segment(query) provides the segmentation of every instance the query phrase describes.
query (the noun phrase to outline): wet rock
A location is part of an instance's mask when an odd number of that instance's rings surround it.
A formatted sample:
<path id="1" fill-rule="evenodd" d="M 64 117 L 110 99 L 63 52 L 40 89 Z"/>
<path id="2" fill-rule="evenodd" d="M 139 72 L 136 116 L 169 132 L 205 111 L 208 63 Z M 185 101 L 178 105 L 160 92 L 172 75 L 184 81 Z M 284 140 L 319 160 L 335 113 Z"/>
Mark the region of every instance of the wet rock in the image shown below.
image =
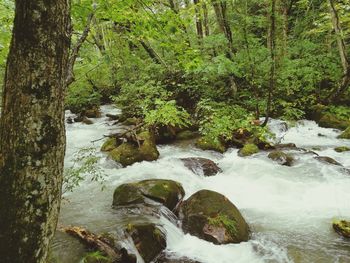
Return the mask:
<path id="1" fill-rule="evenodd" d="M 140 141 L 140 146 L 135 143 L 131 142 L 125 142 L 120 145 L 116 148 L 109 152 L 109 158 L 119 163 L 124 167 L 130 165 L 134 164 L 136 162 L 149 161 L 153 161 L 158 159 L 159 155 L 155 142 L 154 136 L 150 132 L 146 131 L 138 134 L 139 143 Z"/>
<path id="2" fill-rule="evenodd" d="M 180 132 L 176 134 L 176 139 L 179 140 L 184 140 L 193 139 L 197 137 L 198 135 L 197 133 L 189 130 L 183 130 L 185 131 L 180 131 Z"/>
<path id="3" fill-rule="evenodd" d="M 342 147 L 338 147 L 334 148 L 335 151 L 341 153 L 341 152 L 345 152 L 350 151 L 350 148 L 346 146 L 340 146 Z"/>
<path id="4" fill-rule="evenodd" d="M 272 147 L 275 149 L 293 149 L 297 148 L 296 144 L 292 143 L 288 143 L 284 144 L 277 144 Z"/>
<path id="5" fill-rule="evenodd" d="M 194 173 L 198 175 L 211 176 L 215 175 L 220 172 L 222 172 L 222 170 L 218 167 L 216 163 L 211 160 L 205 158 L 193 157 L 191 158 L 181 158 L 181 160 L 187 168 L 191 170 Z"/>
<path id="6" fill-rule="evenodd" d="M 333 229 L 340 235 L 346 238 L 350 238 L 350 223 L 349 221 L 341 220 L 339 221 L 337 221 L 333 222 Z"/>
<path id="7" fill-rule="evenodd" d="M 249 156 L 259 152 L 259 147 L 254 144 L 245 144 L 243 148 L 241 148 L 238 152 L 238 156 L 243 157 Z"/>
<path id="8" fill-rule="evenodd" d="M 226 151 L 226 146 L 218 139 L 214 139 L 206 137 L 202 137 L 198 139 L 195 145 L 199 148 L 203 150 L 211 150 L 223 153 Z"/>
<path id="9" fill-rule="evenodd" d="M 182 203 L 180 207 L 180 219 L 182 219 L 182 226 L 184 231 L 215 244 L 240 243 L 240 242 L 249 240 L 249 227 L 245 220 L 237 208 L 224 196 L 216 192 L 207 190 L 201 190 Z"/>
<path id="10" fill-rule="evenodd" d="M 68 124 L 72 124 L 74 121 L 72 117 L 68 117 L 66 120 L 67 125 Z"/>
<path id="11" fill-rule="evenodd" d="M 84 116 L 82 120 L 82 124 L 83 123 L 87 125 L 92 125 L 93 123 L 93 121 Z"/>
<path id="12" fill-rule="evenodd" d="M 155 224 L 150 223 L 146 224 L 129 224 L 127 228 L 127 232 L 129 233 L 132 238 L 136 248 L 145 262 L 146 263 L 152 262 L 166 247 L 166 238 L 163 232 Z"/>
<path id="13" fill-rule="evenodd" d="M 342 164 L 341 164 L 332 158 L 325 156 L 318 156 L 314 157 L 315 159 L 320 161 L 324 163 L 335 165 L 340 166 L 342 166 Z"/>
<path id="14" fill-rule="evenodd" d="M 114 121 L 119 120 L 120 116 L 121 115 L 113 114 L 106 114 L 106 117 L 108 117 L 110 121 Z"/>
<path id="15" fill-rule="evenodd" d="M 88 109 L 84 111 L 83 111 L 82 115 L 83 115 L 89 118 L 99 118 L 101 117 L 101 113 L 99 108 L 97 107 L 93 107 L 95 108 Z"/>
<path id="16" fill-rule="evenodd" d="M 147 203 L 147 198 L 164 205 L 170 210 L 174 210 L 177 205 L 183 198 L 185 194 L 184 190 L 180 183 L 170 180 L 153 179 L 149 180 L 145 180 L 135 183 L 123 184 L 116 188 L 113 197 L 113 206 L 121 206 L 135 204 Z"/>
<path id="17" fill-rule="evenodd" d="M 289 154 L 285 153 L 282 151 L 274 151 L 268 154 L 268 158 L 282 165 L 288 166 L 292 166 L 294 161 L 295 161 L 293 156 Z"/>
<path id="18" fill-rule="evenodd" d="M 337 138 L 346 139 L 350 139 L 350 126 Z"/>
<path id="19" fill-rule="evenodd" d="M 199 263 L 201 262 L 190 259 L 186 257 L 184 257 L 176 258 L 176 255 L 173 255 L 166 253 L 163 252 L 156 260 L 155 263 Z"/>

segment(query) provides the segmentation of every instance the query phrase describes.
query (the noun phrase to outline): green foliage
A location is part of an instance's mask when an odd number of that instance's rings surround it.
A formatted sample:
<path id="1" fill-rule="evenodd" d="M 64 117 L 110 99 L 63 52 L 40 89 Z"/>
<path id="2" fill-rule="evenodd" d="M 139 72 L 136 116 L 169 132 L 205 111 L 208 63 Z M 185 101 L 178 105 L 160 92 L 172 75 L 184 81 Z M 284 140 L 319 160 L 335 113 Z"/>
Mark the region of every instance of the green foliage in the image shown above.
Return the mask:
<path id="1" fill-rule="evenodd" d="M 176 106 L 176 102 L 174 100 L 170 101 L 164 101 L 157 99 L 155 102 L 156 109 L 145 112 L 145 123 L 150 126 L 166 126 L 183 128 L 188 127 L 191 123 L 190 119 L 190 115 L 182 108 Z"/>
<path id="2" fill-rule="evenodd" d="M 208 223 L 213 226 L 220 227 L 225 227 L 225 228 L 230 234 L 233 237 L 237 235 L 237 230 L 236 226 L 237 222 L 233 219 L 230 218 L 226 215 L 225 215 L 220 214 L 213 218 L 208 218 Z"/>
<path id="3" fill-rule="evenodd" d="M 327 108 L 327 111 L 337 116 L 339 119 L 350 120 L 350 107 L 343 106 L 339 106 L 331 105 L 331 106 Z"/>
<path id="4" fill-rule="evenodd" d="M 109 258 L 105 256 L 102 252 L 98 251 L 88 252 L 81 260 L 80 263 L 108 263 L 112 262 Z"/>
<path id="5" fill-rule="evenodd" d="M 86 176 L 90 176 L 91 181 L 95 181 L 99 182 L 103 185 L 105 179 L 105 175 L 102 168 L 98 164 L 101 158 L 101 157 L 97 156 L 97 150 L 93 147 L 86 147 L 88 148 L 83 148 L 79 150 L 74 154 L 73 163 L 72 167 L 65 168 L 64 175 L 63 186 L 64 192 L 71 192 L 77 187 L 78 187 L 81 182 L 85 180 Z"/>
<path id="6" fill-rule="evenodd" d="M 255 119 L 253 115 L 243 108 L 237 105 L 227 105 L 223 103 L 219 103 L 207 101 L 202 101 L 198 104 L 197 111 L 197 116 L 199 120 L 200 127 L 200 131 L 204 136 L 215 140 L 219 139 L 225 142 L 231 140 L 234 132 L 238 130 L 245 130 L 252 134 L 255 137 L 265 141 L 268 134 L 267 129 L 263 127 L 255 125 L 252 121 Z"/>
<path id="7" fill-rule="evenodd" d="M 74 85 L 71 86 L 67 95 L 66 100 L 66 108 L 70 109 L 72 112 L 77 113 L 81 112 L 84 110 L 90 109 L 100 105 L 100 103 L 101 95 L 97 92 L 90 88 L 86 82 L 86 86 Z"/>

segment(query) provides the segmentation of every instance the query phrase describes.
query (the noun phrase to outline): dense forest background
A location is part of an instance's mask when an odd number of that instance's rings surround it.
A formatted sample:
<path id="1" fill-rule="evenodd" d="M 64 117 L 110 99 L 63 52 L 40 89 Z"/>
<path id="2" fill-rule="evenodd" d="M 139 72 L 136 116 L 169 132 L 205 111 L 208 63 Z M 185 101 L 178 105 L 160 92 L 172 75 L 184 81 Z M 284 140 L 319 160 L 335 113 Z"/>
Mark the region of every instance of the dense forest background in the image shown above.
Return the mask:
<path id="1" fill-rule="evenodd" d="M 214 138 L 224 138 L 239 126 L 262 133 L 261 127 L 253 127 L 252 120 L 268 115 L 289 120 L 305 118 L 316 104 L 328 104 L 327 110 L 347 119 L 350 112 L 346 106 L 350 104 L 349 75 L 350 5 L 347 1 L 297 0 L 274 0 L 258 1 L 254 0 L 220 1 L 196 0 L 192 1 L 166 0 L 155 1 L 141 0 L 105 1 L 73 0 L 72 5 L 72 16 L 74 28 L 73 43 L 79 47 L 79 54 L 75 54 L 74 79 L 67 92 L 66 107 L 75 112 L 98 106 L 102 103 L 115 103 L 123 110 L 124 118 L 142 118 L 148 125 L 198 126 L 202 134 Z M 0 5 L 0 76 L 2 81 L 10 39 L 14 7 L 13 1 L 4 0 Z"/>

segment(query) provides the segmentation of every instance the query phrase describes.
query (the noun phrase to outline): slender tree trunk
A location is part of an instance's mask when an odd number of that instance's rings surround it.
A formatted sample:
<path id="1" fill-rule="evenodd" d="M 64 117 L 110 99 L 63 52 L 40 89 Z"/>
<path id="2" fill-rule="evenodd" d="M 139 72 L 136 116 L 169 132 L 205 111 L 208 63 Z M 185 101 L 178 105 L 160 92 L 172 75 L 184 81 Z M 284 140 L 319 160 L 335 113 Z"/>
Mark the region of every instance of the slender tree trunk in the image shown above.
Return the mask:
<path id="1" fill-rule="evenodd" d="M 205 2 L 202 3 L 202 4 L 204 20 L 203 19 L 204 28 L 205 30 L 204 29 L 205 35 L 206 37 L 210 35 L 209 20 L 208 8 Z"/>
<path id="2" fill-rule="evenodd" d="M 60 205 L 64 154 L 65 149 L 64 106 L 64 96 L 70 40 L 70 26 L 69 1 L 65 0 L 48 1 L 44 0 L 17 0 L 16 5 L 13 35 L 6 70 L 3 97 L 3 108 L 0 123 L 0 259 L 1 263 L 37 263 L 46 262 L 48 248 L 55 231 Z"/>
<path id="3" fill-rule="evenodd" d="M 340 57 L 343 70 L 343 75 L 341 80 L 340 83 L 336 89 L 331 92 L 327 99 L 328 102 L 333 102 L 341 96 L 346 90 L 349 87 L 350 83 L 350 66 L 349 59 L 347 55 L 346 46 L 343 36 L 343 33 L 340 24 L 340 20 L 335 6 L 333 0 L 329 0 L 329 4 L 333 27 L 336 34 L 337 43 Z"/>
<path id="4" fill-rule="evenodd" d="M 267 101 L 266 114 L 265 120 L 262 126 L 266 126 L 268 122 L 270 116 L 272 103 L 272 96 L 274 89 L 275 91 L 276 79 L 276 26 L 276 0 L 271 0 L 270 24 L 270 28 L 269 33 L 270 34 L 269 41 L 268 45 L 270 50 L 270 76 Z"/>
<path id="5" fill-rule="evenodd" d="M 196 25 L 197 35 L 199 39 L 200 43 L 202 40 L 204 35 L 203 30 L 203 22 L 201 10 L 200 5 L 200 0 L 195 0 L 193 1 L 195 5 L 195 9 L 196 17 L 195 15 Z"/>

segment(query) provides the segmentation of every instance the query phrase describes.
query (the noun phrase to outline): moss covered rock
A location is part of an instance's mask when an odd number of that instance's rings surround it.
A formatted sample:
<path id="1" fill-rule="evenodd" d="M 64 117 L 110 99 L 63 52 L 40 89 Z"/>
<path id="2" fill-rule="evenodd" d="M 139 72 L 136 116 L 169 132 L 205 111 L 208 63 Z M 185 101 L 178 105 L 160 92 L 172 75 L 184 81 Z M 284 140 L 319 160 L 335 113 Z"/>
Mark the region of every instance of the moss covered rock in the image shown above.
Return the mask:
<path id="1" fill-rule="evenodd" d="M 335 115 L 330 113 L 325 113 L 320 119 L 318 123 L 320 127 L 329 128 L 333 128 L 341 130 L 345 130 L 349 125 L 350 127 L 350 121 L 348 120 L 344 120 L 339 118 Z"/>
<path id="2" fill-rule="evenodd" d="M 257 145 L 253 144 L 245 144 L 243 148 L 242 148 L 238 151 L 238 155 L 241 157 L 244 157 L 252 155 L 259 152 L 259 149 Z"/>
<path id="3" fill-rule="evenodd" d="M 218 139 L 214 139 L 207 137 L 202 137 L 198 139 L 195 145 L 199 148 L 203 150 L 211 150 L 223 153 L 226 151 L 226 146 Z"/>
<path id="4" fill-rule="evenodd" d="M 163 252 L 156 260 L 155 263 L 200 263 L 199 261 L 193 260 L 186 257 L 182 257 L 178 258 L 178 256 Z"/>
<path id="5" fill-rule="evenodd" d="M 293 156 L 289 154 L 285 153 L 282 151 L 277 151 L 277 150 L 268 154 L 268 158 L 282 165 L 288 166 L 292 166 L 293 162 L 295 161 Z"/>
<path id="6" fill-rule="evenodd" d="M 176 134 L 176 139 L 179 140 L 187 140 L 196 138 L 198 135 L 197 133 L 189 130 L 183 130 L 185 131 L 180 131 L 180 132 Z"/>
<path id="7" fill-rule="evenodd" d="M 337 138 L 346 139 L 350 139 L 350 126 Z"/>
<path id="8" fill-rule="evenodd" d="M 114 150 L 117 146 L 118 148 L 117 140 L 116 138 L 108 138 L 104 143 L 101 148 L 101 151 L 106 152 L 107 152 Z"/>
<path id="9" fill-rule="evenodd" d="M 346 146 L 342 146 L 334 148 L 335 151 L 340 153 L 341 152 L 345 152 L 350 151 L 350 148 Z"/>
<path id="10" fill-rule="evenodd" d="M 124 184 L 117 187 L 114 193 L 113 198 L 113 206 L 129 205 L 134 204 L 147 203 L 147 198 L 152 200 L 160 203 L 167 207 L 168 209 L 173 210 L 177 205 L 183 198 L 185 193 L 183 188 L 180 183 L 170 180 L 153 179 L 149 180 L 145 180 L 135 183 Z"/>
<path id="11" fill-rule="evenodd" d="M 109 152 L 109 157 L 113 160 L 123 165 L 124 167 L 130 165 L 134 164 L 135 162 L 150 161 L 157 160 L 159 156 L 159 153 L 156 146 L 153 135 L 150 132 L 146 131 L 141 133 L 137 136 L 140 143 L 140 146 L 135 143 L 131 142 L 127 142 L 123 143 L 114 149 Z"/>
<path id="12" fill-rule="evenodd" d="M 147 224 L 129 224 L 127 227 L 127 231 L 132 238 L 136 248 L 143 259 L 147 263 L 152 262 L 166 247 L 166 238 L 163 232 L 155 224 L 149 223 Z"/>
<path id="13" fill-rule="evenodd" d="M 222 171 L 218 166 L 216 163 L 209 159 L 196 157 L 191 157 L 189 158 L 181 158 L 181 161 L 184 163 L 185 167 L 186 167 L 196 174 L 199 175 L 209 176 L 213 176 Z"/>
<path id="14" fill-rule="evenodd" d="M 182 219 L 182 225 L 184 231 L 215 244 L 240 243 L 240 242 L 249 240 L 249 227 L 245 220 L 237 208 L 224 196 L 216 192 L 207 190 L 201 190 L 182 203 L 180 209 L 180 219 Z"/>
<path id="15" fill-rule="evenodd" d="M 350 221 L 341 220 L 339 221 L 334 221 L 333 224 L 333 229 L 340 235 L 346 238 L 350 238 Z"/>

